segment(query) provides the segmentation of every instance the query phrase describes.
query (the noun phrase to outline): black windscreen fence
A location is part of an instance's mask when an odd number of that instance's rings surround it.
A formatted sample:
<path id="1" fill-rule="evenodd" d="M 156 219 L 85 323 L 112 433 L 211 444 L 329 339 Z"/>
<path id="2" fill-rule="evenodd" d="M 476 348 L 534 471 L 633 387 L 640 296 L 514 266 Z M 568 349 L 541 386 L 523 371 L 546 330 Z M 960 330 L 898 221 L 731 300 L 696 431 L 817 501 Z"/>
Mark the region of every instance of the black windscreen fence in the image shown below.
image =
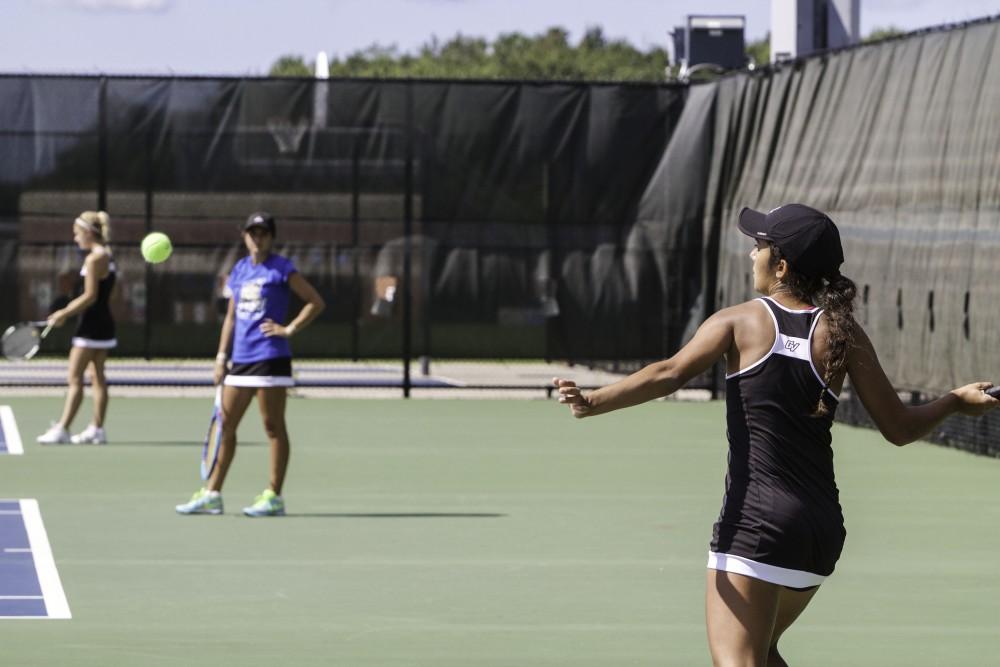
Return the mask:
<path id="1" fill-rule="evenodd" d="M 840 227 L 847 257 L 843 271 L 859 285 L 858 319 L 872 338 L 890 380 L 905 394 L 938 395 L 974 379 L 1000 379 L 1000 352 L 992 337 L 1000 321 L 1000 171 L 1000 24 L 995 18 L 816 56 L 699 85 L 497 82 L 0 76 L 0 255 L 5 289 L 0 295 L 0 316 L 9 321 L 40 318 L 78 289 L 79 256 L 71 242 L 71 222 L 82 209 L 104 208 L 112 214 L 115 252 L 123 275 L 114 306 L 123 356 L 209 356 L 214 350 L 226 297 L 221 289 L 230 266 L 243 254 L 237 227 L 252 210 L 268 210 L 278 218 L 278 247 L 327 298 L 328 310 L 294 342 L 299 357 L 532 359 L 637 363 L 673 354 L 709 312 L 752 296 L 747 241 L 735 228 L 735 215 L 743 205 L 766 210 L 794 200 L 828 211 Z M 168 263 L 150 267 L 139 258 L 138 241 L 153 228 L 171 235 L 177 249 Z M 988 442 L 998 423 L 949 421 L 941 433 L 968 432 L 967 442 Z M 997 444 L 976 446 L 1000 454 Z"/>
<path id="2" fill-rule="evenodd" d="M 1000 381 L 1000 350 L 993 336 L 1000 324 L 1000 283 L 993 277 L 1000 264 L 1000 114 L 1000 21 L 979 21 L 957 29 L 933 31 L 798 61 L 767 75 L 730 77 L 717 84 L 715 140 L 705 222 L 706 256 L 718 270 L 715 283 L 705 286 L 718 308 L 752 297 L 747 255 L 751 244 L 732 224 L 743 205 L 765 211 L 786 202 L 800 201 L 828 212 L 840 229 L 846 257 L 842 272 L 858 284 L 857 318 L 872 340 L 888 377 L 904 396 L 914 393 L 925 399 L 975 380 Z M 983 434 L 1000 432 L 1000 414 L 980 420 L 954 418 L 941 427 L 935 437 L 943 441 L 964 440 L 1000 456 L 1000 442 Z M 856 407 L 844 406 L 842 418 L 861 423 Z"/>
<path id="3" fill-rule="evenodd" d="M 5 295 L 0 310 L 5 320 L 39 319 L 77 290 L 80 259 L 72 243 L 72 221 L 81 210 L 101 208 L 112 214 L 113 245 L 122 278 L 114 306 L 122 355 L 209 356 L 216 346 L 225 274 L 243 252 L 238 227 L 252 211 L 267 210 L 278 218 L 278 247 L 321 292 L 331 307 L 295 341 L 297 356 L 365 358 L 425 355 L 441 358 L 629 359 L 662 357 L 678 347 L 700 287 L 700 207 L 654 205 L 650 186 L 673 144 L 689 92 L 684 86 L 440 82 L 28 77 L 0 77 L 0 179 L 0 215 L 4 229 Z M 168 233 L 177 248 L 169 262 L 151 267 L 141 262 L 137 243 L 150 229 Z M 697 152 L 705 167 L 693 173 L 682 150 L 672 177 L 687 178 L 692 194 L 702 189 L 708 148 L 681 136 L 686 151 Z"/>

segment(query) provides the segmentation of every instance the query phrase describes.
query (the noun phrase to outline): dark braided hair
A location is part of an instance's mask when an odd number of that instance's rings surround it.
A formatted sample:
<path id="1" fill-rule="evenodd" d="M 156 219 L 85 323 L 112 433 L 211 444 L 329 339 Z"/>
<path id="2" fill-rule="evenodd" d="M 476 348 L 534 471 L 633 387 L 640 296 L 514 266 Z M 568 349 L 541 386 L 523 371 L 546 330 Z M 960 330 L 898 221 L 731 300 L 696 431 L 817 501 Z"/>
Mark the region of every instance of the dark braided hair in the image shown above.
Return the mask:
<path id="1" fill-rule="evenodd" d="M 822 308 L 826 312 L 828 321 L 828 349 L 824 360 L 825 372 L 822 380 L 824 384 L 813 416 L 825 416 L 829 411 L 823 400 L 823 396 L 833 379 L 846 369 L 848 351 L 854 340 L 856 323 L 853 317 L 854 306 L 857 290 L 855 283 L 838 272 L 830 277 L 818 278 L 811 278 L 797 271 L 789 265 L 790 269 L 782 280 L 783 284 L 795 298 Z M 782 259 L 781 250 L 771 243 L 770 263 L 773 268 Z"/>

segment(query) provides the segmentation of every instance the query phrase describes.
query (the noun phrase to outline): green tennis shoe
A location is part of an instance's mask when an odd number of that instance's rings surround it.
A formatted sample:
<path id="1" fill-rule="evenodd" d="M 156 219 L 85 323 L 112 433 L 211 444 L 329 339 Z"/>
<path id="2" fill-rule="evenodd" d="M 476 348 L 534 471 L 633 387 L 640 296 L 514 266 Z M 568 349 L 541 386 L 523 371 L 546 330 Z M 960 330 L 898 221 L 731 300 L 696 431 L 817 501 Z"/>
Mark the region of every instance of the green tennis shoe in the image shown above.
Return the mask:
<path id="1" fill-rule="evenodd" d="M 243 513 L 248 516 L 254 517 L 273 516 L 281 516 L 285 515 L 285 506 L 282 497 L 278 495 L 271 489 L 267 489 L 256 497 L 252 505 L 243 508 Z"/>
<path id="2" fill-rule="evenodd" d="M 223 502 L 221 494 L 217 491 L 210 491 L 206 488 L 202 488 L 195 492 L 189 502 L 175 506 L 176 512 L 180 514 L 188 515 L 193 514 L 202 514 L 219 515 L 223 513 Z"/>

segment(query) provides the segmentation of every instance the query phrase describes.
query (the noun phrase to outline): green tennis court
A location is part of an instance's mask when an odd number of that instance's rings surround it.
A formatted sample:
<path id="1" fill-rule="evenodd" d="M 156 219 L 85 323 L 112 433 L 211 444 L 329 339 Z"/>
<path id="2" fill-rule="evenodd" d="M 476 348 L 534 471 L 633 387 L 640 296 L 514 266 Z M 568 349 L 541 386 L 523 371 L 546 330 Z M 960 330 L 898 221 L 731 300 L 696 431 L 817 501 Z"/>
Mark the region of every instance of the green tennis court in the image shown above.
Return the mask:
<path id="1" fill-rule="evenodd" d="M 243 421 L 240 449 L 225 490 L 226 516 L 180 517 L 172 509 L 198 487 L 198 460 L 209 400 L 117 397 L 112 401 L 108 447 L 39 447 L 33 441 L 62 403 L 56 397 L 0 399 L 13 408 L 26 446 L 24 456 L 0 456 L 1 497 L 38 499 L 73 618 L 67 621 L 3 621 L 0 630 L 4 665 L 519 665 L 708 665 L 703 623 L 704 569 L 711 527 L 721 502 L 726 457 L 723 403 L 662 402 L 578 423 L 552 401 L 297 399 L 288 404 L 293 453 L 285 495 L 291 517 L 248 520 L 238 510 L 266 485 L 266 445 L 255 413 Z M 835 426 L 835 450 L 849 536 L 840 567 L 782 643 L 786 659 L 800 665 L 992 665 L 1000 648 L 1000 580 L 994 569 L 1000 549 L 1000 462 L 921 443 L 897 450 L 871 431 Z"/>

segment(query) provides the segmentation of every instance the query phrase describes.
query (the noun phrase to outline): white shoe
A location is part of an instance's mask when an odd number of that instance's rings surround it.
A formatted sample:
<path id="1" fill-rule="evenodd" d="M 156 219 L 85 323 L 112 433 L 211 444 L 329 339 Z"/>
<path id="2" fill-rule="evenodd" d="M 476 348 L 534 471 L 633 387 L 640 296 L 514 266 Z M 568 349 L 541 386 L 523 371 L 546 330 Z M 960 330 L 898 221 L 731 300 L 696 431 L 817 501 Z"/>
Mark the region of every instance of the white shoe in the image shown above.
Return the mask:
<path id="1" fill-rule="evenodd" d="M 69 433 L 60 424 L 56 423 L 51 426 L 45 433 L 36 438 L 36 442 L 43 444 L 67 444 L 71 442 Z"/>
<path id="2" fill-rule="evenodd" d="M 176 512 L 183 515 L 201 514 L 220 515 L 223 513 L 223 503 L 221 494 L 217 491 L 210 491 L 206 488 L 202 488 L 195 492 L 189 502 L 175 506 Z"/>
<path id="3" fill-rule="evenodd" d="M 107 441 L 105 431 L 102 427 L 98 427 L 92 424 L 86 427 L 83 431 L 78 434 L 71 437 L 70 440 L 73 444 L 106 444 Z"/>

